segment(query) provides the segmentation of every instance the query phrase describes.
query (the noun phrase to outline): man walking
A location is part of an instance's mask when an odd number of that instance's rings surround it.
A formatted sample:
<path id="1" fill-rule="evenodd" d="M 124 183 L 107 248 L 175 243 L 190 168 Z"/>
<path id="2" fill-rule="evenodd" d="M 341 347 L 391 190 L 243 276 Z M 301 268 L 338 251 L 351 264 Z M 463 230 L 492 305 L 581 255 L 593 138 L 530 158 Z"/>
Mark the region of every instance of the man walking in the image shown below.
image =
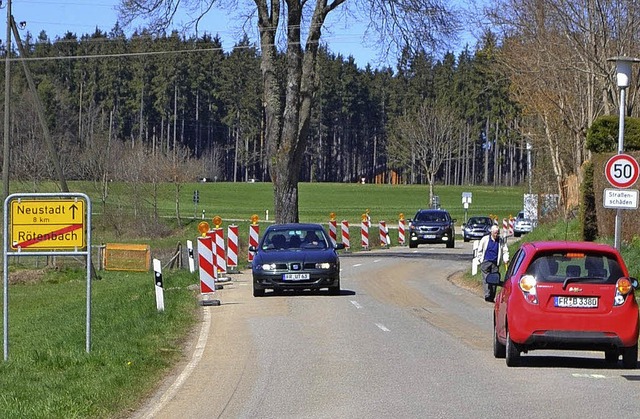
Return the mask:
<path id="1" fill-rule="evenodd" d="M 495 273 L 499 272 L 499 266 L 498 264 L 502 257 L 502 249 L 499 236 L 498 237 L 499 227 L 494 224 L 490 230 L 490 234 L 484 236 L 480 241 L 478 247 L 478 259 L 480 262 L 480 268 L 483 278 L 484 299 L 488 302 L 494 302 L 496 291 L 496 287 L 486 283 L 486 276 L 490 273 Z"/>

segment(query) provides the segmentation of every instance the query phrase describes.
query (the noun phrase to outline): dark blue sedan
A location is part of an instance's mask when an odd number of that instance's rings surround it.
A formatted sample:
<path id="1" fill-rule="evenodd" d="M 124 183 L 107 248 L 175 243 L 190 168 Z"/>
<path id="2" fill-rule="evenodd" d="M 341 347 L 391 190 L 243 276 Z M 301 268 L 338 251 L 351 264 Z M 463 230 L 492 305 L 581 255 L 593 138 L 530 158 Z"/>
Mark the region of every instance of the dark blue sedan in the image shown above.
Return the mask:
<path id="1" fill-rule="evenodd" d="M 294 289 L 298 290 L 327 288 L 330 294 L 336 295 L 340 293 L 340 266 L 339 257 L 336 250 L 345 248 L 342 243 L 333 244 L 322 226 L 318 224 L 289 223 L 271 225 L 266 229 L 257 248 L 253 247 L 249 249 L 255 252 L 252 264 L 253 286 L 253 297 L 264 296 L 266 289 L 279 290 Z"/>

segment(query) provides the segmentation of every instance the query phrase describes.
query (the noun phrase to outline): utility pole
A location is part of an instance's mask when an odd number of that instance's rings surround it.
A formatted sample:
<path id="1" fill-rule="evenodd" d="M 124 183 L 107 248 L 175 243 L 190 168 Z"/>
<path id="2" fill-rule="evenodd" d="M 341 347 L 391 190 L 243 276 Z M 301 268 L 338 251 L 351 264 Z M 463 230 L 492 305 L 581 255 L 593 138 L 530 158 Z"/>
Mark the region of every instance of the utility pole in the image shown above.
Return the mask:
<path id="1" fill-rule="evenodd" d="M 25 60 L 21 60 L 27 81 L 31 92 L 35 99 L 36 109 L 43 131 L 44 138 L 50 152 L 55 170 L 58 175 L 60 183 L 60 188 L 62 192 L 70 192 L 62 169 L 55 144 L 54 144 L 49 131 L 45 116 L 44 108 L 39 96 L 34 82 Z M 9 18 L 9 26 L 13 31 L 18 48 L 21 57 L 26 57 L 26 52 L 24 48 L 14 20 L 11 15 Z M 8 177 L 7 179 L 7 190 L 8 188 Z"/>
<path id="2" fill-rule="evenodd" d="M 5 53 L 5 88 L 4 111 L 4 125 L 3 148 L 3 202 L 9 195 L 9 160 L 10 141 L 9 137 L 10 133 L 10 100 L 11 92 L 10 69 L 11 35 L 11 22 L 12 18 L 11 5 L 11 0 L 7 0 L 7 15 Z"/>

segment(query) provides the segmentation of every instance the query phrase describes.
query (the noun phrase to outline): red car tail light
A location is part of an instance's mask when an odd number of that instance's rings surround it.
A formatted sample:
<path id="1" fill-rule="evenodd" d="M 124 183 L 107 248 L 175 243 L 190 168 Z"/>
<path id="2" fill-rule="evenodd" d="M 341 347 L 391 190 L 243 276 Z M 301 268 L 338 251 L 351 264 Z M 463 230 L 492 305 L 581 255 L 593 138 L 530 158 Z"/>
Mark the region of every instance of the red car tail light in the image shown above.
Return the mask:
<path id="1" fill-rule="evenodd" d="M 633 295 L 633 291 L 634 287 L 629 278 L 620 278 L 616 283 L 616 294 L 614 300 L 614 306 L 619 306 L 623 304 L 626 300 L 626 299 L 629 294 Z"/>
<path id="2" fill-rule="evenodd" d="M 538 304 L 536 285 L 537 283 L 535 277 L 531 275 L 525 275 L 521 277 L 519 282 L 519 286 L 522 291 L 526 301 L 532 304 Z"/>
<path id="3" fill-rule="evenodd" d="M 617 281 L 616 286 L 616 288 L 619 293 L 623 295 L 627 295 L 628 293 L 632 291 L 633 288 L 631 283 L 629 279 L 627 278 L 621 278 Z"/>

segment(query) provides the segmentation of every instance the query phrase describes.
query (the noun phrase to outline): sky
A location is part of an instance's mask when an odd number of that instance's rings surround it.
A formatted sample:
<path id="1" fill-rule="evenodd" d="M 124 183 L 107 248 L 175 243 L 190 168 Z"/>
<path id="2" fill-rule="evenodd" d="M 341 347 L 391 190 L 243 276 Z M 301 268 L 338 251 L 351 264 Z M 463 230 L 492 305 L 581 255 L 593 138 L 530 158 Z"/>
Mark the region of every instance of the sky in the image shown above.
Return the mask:
<path id="1" fill-rule="evenodd" d="M 117 20 L 117 8 L 120 0 L 10 0 L 14 19 L 17 23 L 26 22 L 21 37 L 28 31 L 36 38 L 43 29 L 52 41 L 58 36 L 62 37 L 66 32 L 74 33 L 79 37 L 85 34 L 91 34 L 98 28 L 107 33 L 114 27 Z M 352 55 L 358 67 L 363 68 L 369 63 L 375 68 L 385 64 L 394 67 L 395 58 L 381 62 L 377 49 L 365 40 L 365 25 L 334 19 L 323 33 L 323 41 L 327 43 L 330 51 L 336 54 L 342 54 L 345 58 Z M 223 43 L 223 48 L 228 52 L 240 38 L 238 20 L 218 11 L 212 11 L 207 14 L 207 18 L 199 25 L 200 35 L 206 31 L 212 35 L 219 35 Z M 0 0 L 2 4 L 0 11 L 0 39 L 4 40 L 6 32 L 6 5 L 9 0 Z M 129 36 L 134 28 L 125 28 L 125 33 Z M 143 26 L 144 22 L 136 22 L 138 26 Z M 328 20 L 338 13 L 330 14 Z M 184 13 L 181 18 L 186 19 Z"/>

